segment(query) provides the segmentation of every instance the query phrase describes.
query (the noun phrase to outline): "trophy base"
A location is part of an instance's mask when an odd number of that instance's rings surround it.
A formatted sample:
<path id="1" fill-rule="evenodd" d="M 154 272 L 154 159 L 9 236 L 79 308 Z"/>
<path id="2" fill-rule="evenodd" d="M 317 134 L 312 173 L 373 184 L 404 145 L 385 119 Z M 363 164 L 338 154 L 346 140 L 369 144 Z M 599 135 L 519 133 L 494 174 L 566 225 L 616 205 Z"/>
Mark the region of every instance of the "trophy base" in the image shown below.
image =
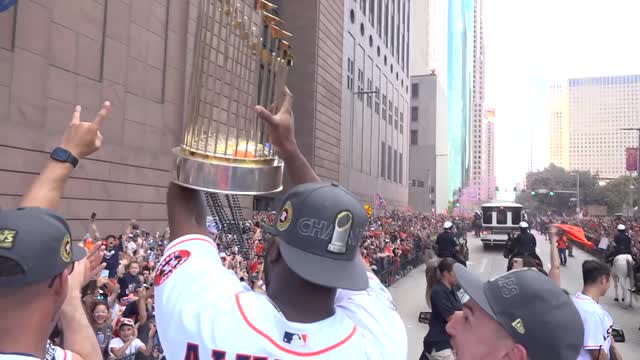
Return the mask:
<path id="1" fill-rule="evenodd" d="M 268 161 L 247 161 L 241 160 L 236 162 L 232 161 L 218 161 L 212 157 L 204 157 L 194 156 L 180 147 L 176 147 L 172 150 L 177 157 L 176 166 L 172 174 L 173 182 L 183 186 L 203 191 L 244 195 L 256 195 L 274 193 L 282 190 L 284 163 L 281 159 L 272 159 Z"/>

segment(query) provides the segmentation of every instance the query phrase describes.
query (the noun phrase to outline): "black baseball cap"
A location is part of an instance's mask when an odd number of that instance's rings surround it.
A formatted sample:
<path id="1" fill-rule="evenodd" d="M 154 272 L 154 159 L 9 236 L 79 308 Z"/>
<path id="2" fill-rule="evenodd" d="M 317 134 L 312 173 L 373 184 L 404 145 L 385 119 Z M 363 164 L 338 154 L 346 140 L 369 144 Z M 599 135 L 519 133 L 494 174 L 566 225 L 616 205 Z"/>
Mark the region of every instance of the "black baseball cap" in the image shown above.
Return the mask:
<path id="1" fill-rule="evenodd" d="M 581 318 L 571 299 L 565 292 L 537 270 L 528 268 L 510 271 L 486 282 L 480 280 L 466 268 L 456 263 L 454 269 L 458 282 L 471 299 L 475 301 L 481 308 L 500 324 L 515 341 L 526 348 L 529 359 L 535 360 L 558 359 L 576 359 L 583 346 L 584 330 Z"/>
<path id="2" fill-rule="evenodd" d="M 50 210 L 42 208 L 30 207 L 10 210 L 0 210 L 0 257 L 4 257 L 14 260 L 21 268 L 20 274 L 10 276 L 0 276 L 0 288 L 18 288 L 45 281 L 62 272 L 73 262 L 80 260 L 86 256 L 86 249 L 72 242 L 68 225 L 62 216 Z"/>
<path id="3" fill-rule="evenodd" d="M 362 205 L 352 193 L 335 183 L 322 183 L 318 182 L 299 185 L 293 188 L 283 197 L 277 219 L 273 225 L 261 224 L 265 232 L 280 237 L 279 248 L 284 260 L 291 270 L 304 279 L 312 283 L 327 287 L 354 290 L 364 290 L 369 287 L 366 268 L 359 251 L 359 245 L 362 234 L 368 223 L 368 218 Z"/>

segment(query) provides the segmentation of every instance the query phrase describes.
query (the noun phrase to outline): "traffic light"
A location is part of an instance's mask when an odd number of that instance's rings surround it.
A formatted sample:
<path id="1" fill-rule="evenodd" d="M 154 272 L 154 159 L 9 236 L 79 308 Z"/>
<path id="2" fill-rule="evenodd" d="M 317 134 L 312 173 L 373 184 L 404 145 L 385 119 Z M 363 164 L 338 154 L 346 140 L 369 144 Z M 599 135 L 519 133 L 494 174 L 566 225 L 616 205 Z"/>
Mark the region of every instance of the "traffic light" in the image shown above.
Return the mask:
<path id="1" fill-rule="evenodd" d="M 550 191 L 549 194 L 550 196 L 554 196 L 555 195 L 554 191 Z"/>
<path id="2" fill-rule="evenodd" d="M 536 192 L 534 191 L 532 191 L 530 192 L 531 196 L 535 196 L 536 194 Z"/>

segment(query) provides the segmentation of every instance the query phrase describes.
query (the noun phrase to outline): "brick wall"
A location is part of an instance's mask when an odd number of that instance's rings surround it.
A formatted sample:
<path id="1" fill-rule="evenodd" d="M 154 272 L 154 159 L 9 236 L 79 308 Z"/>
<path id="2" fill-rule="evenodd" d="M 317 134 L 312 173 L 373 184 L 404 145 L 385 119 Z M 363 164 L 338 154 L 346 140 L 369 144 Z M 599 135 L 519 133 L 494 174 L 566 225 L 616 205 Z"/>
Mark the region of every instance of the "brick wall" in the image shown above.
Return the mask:
<path id="1" fill-rule="evenodd" d="M 86 230 L 86 220 L 92 211 L 97 212 L 99 229 L 102 234 L 122 232 L 129 218 L 136 218 L 143 228 L 154 231 L 166 226 L 165 191 L 173 161 L 170 148 L 177 141 L 182 128 L 185 75 L 188 3 L 179 1 L 152 0 L 19 0 L 16 8 L 0 14 L 0 158 L 0 207 L 15 207 L 23 193 L 46 161 L 50 150 L 58 145 L 75 103 L 83 106 L 85 119 L 90 119 L 105 98 L 113 103 L 112 113 L 102 129 L 105 144 L 99 152 L 81 162 L 67 185 L 60 211 L 69 219 L 74 238 L 82 236 Z"/>

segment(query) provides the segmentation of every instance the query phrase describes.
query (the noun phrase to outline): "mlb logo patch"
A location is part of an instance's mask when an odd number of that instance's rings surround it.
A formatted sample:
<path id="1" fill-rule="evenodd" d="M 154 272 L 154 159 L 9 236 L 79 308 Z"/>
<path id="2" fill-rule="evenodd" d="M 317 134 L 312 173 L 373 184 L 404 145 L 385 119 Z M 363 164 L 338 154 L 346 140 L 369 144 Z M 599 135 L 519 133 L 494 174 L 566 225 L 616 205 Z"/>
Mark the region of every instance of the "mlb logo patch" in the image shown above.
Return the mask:
<path id="1" fill-rule="evenodd" d="M 285 331 L 284 333 L 283 340 L 284 343 L 297 346 L 305 346 L 306 344 L 307 339 L 307 335 L 305 334 L 292 333 L 292 332 Z"/>

